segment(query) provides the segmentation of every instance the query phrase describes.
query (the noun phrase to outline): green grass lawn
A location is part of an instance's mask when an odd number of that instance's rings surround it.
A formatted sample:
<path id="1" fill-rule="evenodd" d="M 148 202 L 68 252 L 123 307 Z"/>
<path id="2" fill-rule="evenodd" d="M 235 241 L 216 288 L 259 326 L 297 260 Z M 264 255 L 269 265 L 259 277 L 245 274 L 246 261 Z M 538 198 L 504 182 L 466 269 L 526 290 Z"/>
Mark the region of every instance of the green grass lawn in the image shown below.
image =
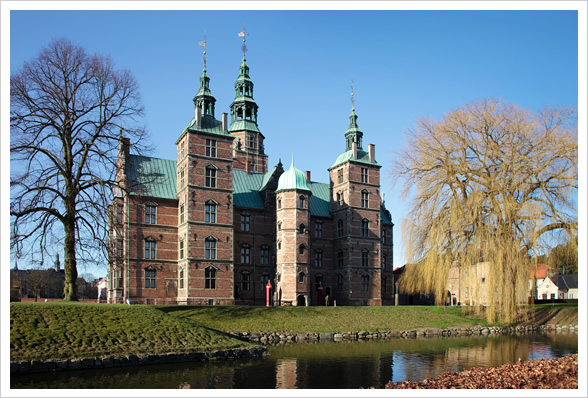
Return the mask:
<path id="1" fill-rule="evenodd" d="M 250 344 L 226 336 L 183 318 L 171 316 L 150 306 L 139 305 L 95 304 L 64 302 L 41 303 L 11 303 L 10 343 L 11 347 L 11 360 L 36 360 L 95 357 L 110 355 L 126 355 L 131 354 L 183 352 L 203 352 L 240 347 L 250 347 Z"/>
<path id="2" fill-rule="evenodd" d="M 431 328 L 464 327 L 487 323 L 482 319 L 465 315 L 461 308 L 451 307 L 399 306 L 373 307 L 279 307 L 229 306 L 157 306 L 162 312 L 203 325 L 210 328 L 227 332 L 269 332 L 292 333 L 337 332 L 391 330 L 404 330 L 416 328 Z"/>

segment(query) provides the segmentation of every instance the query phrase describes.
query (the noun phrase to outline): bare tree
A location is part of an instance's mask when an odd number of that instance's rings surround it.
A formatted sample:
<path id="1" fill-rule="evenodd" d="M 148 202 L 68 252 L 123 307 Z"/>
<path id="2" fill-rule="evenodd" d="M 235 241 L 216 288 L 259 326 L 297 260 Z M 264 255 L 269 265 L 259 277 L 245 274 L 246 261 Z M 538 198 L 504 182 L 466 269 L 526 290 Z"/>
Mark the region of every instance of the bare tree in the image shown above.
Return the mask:
<path id="1" fill-rule="evenodd" d="M 112 188 L 116 185 L 115 174 L 119 136 L 123 134 L 131 138 L 131 145 L 136 148 L 143 144 L 144 129 L 139 125 L 137 119 L 143 112 L 135 79 L 128 70 L 114 70 L 111 59 L 98 55 L 89 55 L 80 47 L 65 39 L 52 41 L 36 58 L 11 75 L 11 249 L 17 257 L 35 245 L 42 258 L 50 253 L 52 245 L 64 246 L 65 300 L 76 300 L 77 259 L 88 261 L 97 260 L 98 249 L 107 250 L 106 214 L 108 198 L 112 197 Z"/>
<path id="2" fill-rule="evenodd" d="M 411 206 L 403 225 L 403 238 L 409 262 L 417 265 L 407 267 L 400 284 L 407 293 L 430 292 L 435 294 L 438 305 L 446 302 L 448 271 L 456 261 L 465 268 L 486 261 L 490 280 L 484 281 L 489 303 L 487 310 L 488 319 L 508 320 L 516 316 L 518 304 L 526 300 L 529 256 L 535 245 L 554 231 L 577 229 L 578 150 L 576 116 L 576 109 L 562 107 L 533 112 L 497 100 L 484 100 L 471 103 L 449 113 L 437 121 L 425 118 L 418 120 L 415 128 L 409 131 L 405 151 L 397 154 L 393 170 L 394 177 L 404 180 L 404 195 L 412 197 Z"/>

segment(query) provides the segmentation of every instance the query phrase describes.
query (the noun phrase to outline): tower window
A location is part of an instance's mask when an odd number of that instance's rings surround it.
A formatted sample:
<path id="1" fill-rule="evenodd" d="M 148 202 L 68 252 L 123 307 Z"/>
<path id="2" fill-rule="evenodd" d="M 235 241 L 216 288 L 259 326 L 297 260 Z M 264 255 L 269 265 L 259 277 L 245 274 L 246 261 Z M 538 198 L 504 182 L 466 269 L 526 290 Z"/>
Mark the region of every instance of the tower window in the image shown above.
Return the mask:
<path id="1" fill-rule="evenodd" d="M 184 240 L 185 239 L 181 238 L 179 240 L 179 258 L 182 259 L 184 258 Z"/>
<path id="2" fill-rule="evenodd" d="M 338 274 L 337 277 L 337 291 L 342 291 L 343 289 L 343 278 L 344 278 L 342 274 Z"/>
<path id="3" fill-rule="evenodd" d="M 370 276 L 365 274 L 361 276 L 361 290 L 362 292 L 366 292 L 369 290 Z"/>
<path id="4" fill-rule="evenodd" d="M 116 209 L 116 218 L 118 223 L 122 223 L 123 217 L 123 206 L 119 204 L 117 204 Z"/>
<path id="5" fill-rule="evenodd" d="M 300 195 L 302 196 L 299 196 L 299 208 L 306 208 L 306 199 L 304 195 Z"/>
<path id="6" fill-rule="evenodd" d="M 344 266 L 344 254 L 343 250 L 339 250 L 337 256 L 337 265 L 340 269 L 341 268 Z"/>
<path id="7" fill-rule="evenodd" d="M 216 213 L 217 209 L 216 204 L 210 201 L 205 204 L 205 222 L 210 223 L 216 223 Z"/>
<path id="8" fill-rule="evenodd" d="M 184 287 L 184 271 L 182 268 L 179 273 L 179 285 L 180 289 L 183 289 Z"/>
<path id="9" fill-rule="evenodd" d="M 206 139 L 205 144 L 205 156 L 214 157 L 216 157 L 216 140 L 212 139 Z"/>
<path id="10" fill-rule="evenodd" d="M 181 188 L 185 186 L 185 174 L 184 167 L 181 167 L 180 172 L 180 188 Z"/>
<path id="11" fill-rule="evenodd" d="M 306 229 L 305 225 L 304 224 L 300 224 L 298 230 L 299 234 L 304 234 Z"/>
<path id="12" fill-rule="evenodd" d="M 343 169 L 341 168 L 337 170 L 338 183 L 342 183 L 343 181 Z"/>
<path id="13" fill-rule="evenodd" d="M 181 202 L 179 211 L 180 215 L 180 224 L 183 223 L 184 223 L 185 210 L 184 203 L 182 203 Z"/>
<path id="14" fill-rule="evenodd" d="M 248 135 L 248 147 L 254 149 L 255 147 L 255 136 L 253 134 L 249 134 L 251 135 Z"/>
<path id="15" fill-rule="evenodd" d="M 369 195 L 368 191 L 365 191 L 365 190 L 361 192 L 361 207 L 364 208 L 369 208 Z"/>
<path id="16" fill-rule="evenodd" d="M 300 283 L 304 283 L 305 281 L 305 276 L 306 276 L 304 272 L 300 271 L 302 272 L 299 272 L 298 277 L 298 282 Z"/>
<path id="17" fill-rule="evenodd" d="M 263 265 L 268 265 L 269 263 L 269 249 L 267 246 L 263 246 L 260 250 L 260 264 Z"/>
<path id="18" fill-rule="evenodd" d="M 242 290 L 244 291 L 248 291 L 251 289 L 250 280 L 250 274 L 249 272 L 245 272 L 241 274 L 241 282 Z"/>
<path id="19" fill-rule="evenodd" d="M 381 235 L 382 243 L 385 244 L 386 242 L 386 229 L 382 229 L 382 237 Z"/>
<path id="20" fill-rule="evenodd" d="M 384 254 L 382 257 L 382 269 L 385 270 L 386 270 L 387 264 L 387 256 Z"/>
<path id="21" fill-rule="evenodd" d="M 361 260 L 362 266 L 366 267 L 369 266 L 369 252 L 367 249 L 363 249 L 362 251 Z"/>
<path id="22" fill-rule="evenodd" d="M 361 183 L 368 183 L 368 169 L 366 168 L 361 168 Z"/>
<path id="23" fill-rule="evenodd" d="M 369 220 L 365 219 L 362 220 L 361 231 L 361 236 L 363 237 L 367 237 L 369 233 Z"/>
<path id="24" fill-rule="evenodd" d="M 207 238 L 205 241 L 205 258 L 208 259 L 216 259 L 216 240 L 213 238 Z"/>
<path id="25" fill-rule="evenodd" d="M 205 270 L 205 289 L 215 289 L 216 285 L 216 269 L 212 267 L 207 267 Z"/>
<path id="26" fill-rule="evenodd" d="M 216 187 L 216 169 L 215 169 L 211 167 L 207 167 L 206 169 L 205 182 L 205 186 L 208 187 L 212 187 L 212 188 Z"/>
<path id="27" fill-rule="evenodd" d="M 338 237 L 342 237 L 344 232 L 343 229 L 343 220 L 341 219 L 340 218 L 337 222 L 337 235 Z"/>
<path id="28" fill-rule="evenodd" d="M 304 244 L 300 244 L 302 245 L 299 245 L 299 254 L 302 255 L 303 255 L 305 251 L 305 247 Z"/>

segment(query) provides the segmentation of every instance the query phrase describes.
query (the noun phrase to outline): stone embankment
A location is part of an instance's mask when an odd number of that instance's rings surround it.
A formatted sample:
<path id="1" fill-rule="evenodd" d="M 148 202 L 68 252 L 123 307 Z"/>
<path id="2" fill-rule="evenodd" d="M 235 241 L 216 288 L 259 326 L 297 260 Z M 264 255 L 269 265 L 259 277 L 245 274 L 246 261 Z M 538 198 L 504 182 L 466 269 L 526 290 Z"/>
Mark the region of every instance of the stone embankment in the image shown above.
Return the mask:
<path id="1" fill-rule="evenodd" d="M 109 356 L 98 358 L 68 359 L 40 361 L 36 360 L 30 361 L 15 361 L 10 363 L 10 374 L 17 374 L 71 370 L 89 369 L 147 365 L 201 361 L 208 360 L 231 359 L 254 357 L 260 357 L 269 355 L 269 351 L 263 347 L 255 347 L 251 348 L 242 348 L 210 352 L 175 353 L 159 354 L 143 354 L 123 356 Z"/>
<path id="2" fill-rule="evenodd" d="M 478 326 L 467 328 L 448 328 L 444 329 L 424 328 L 401 331 L 382 331 L 370 332 L 366 331 L 352 332 L 310 333 L 284 334 L 286 333 L 259 333 L 237 332 L 230 333 L 229 335 L 249 342 L 262 344 L 268 346 L 291 343 L 326 342 L 331 342 L 365 340 L 383 340 L 397 338 L 405 339 L 423 337 L 434 337 L 502 335 L 513 334 L 556 332 L 556 333 L 567 332 L 577 333 L 578 329 L 578 325 L 549 325 L 535 326 L 527 325 L 525 326 L 487 327 Z"/>

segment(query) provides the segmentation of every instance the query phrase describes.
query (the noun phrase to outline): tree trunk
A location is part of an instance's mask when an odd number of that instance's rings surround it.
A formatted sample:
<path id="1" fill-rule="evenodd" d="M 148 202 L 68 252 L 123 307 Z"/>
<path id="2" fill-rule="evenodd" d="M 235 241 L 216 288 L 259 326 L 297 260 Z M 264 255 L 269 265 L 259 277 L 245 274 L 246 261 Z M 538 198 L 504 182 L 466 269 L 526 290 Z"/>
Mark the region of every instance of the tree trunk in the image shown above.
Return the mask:
<path id="1" fill-rule="evenodd" d="M 64 249 L 65 253 L 64 268 L 65 275 L 64 298 L 65 301 L 78 301 L 76 283 L 78 274 L 76 262 L 75 243 L 75 205 L 67 206 L 66 223 L 64 223 L 65 241 Z"/>

